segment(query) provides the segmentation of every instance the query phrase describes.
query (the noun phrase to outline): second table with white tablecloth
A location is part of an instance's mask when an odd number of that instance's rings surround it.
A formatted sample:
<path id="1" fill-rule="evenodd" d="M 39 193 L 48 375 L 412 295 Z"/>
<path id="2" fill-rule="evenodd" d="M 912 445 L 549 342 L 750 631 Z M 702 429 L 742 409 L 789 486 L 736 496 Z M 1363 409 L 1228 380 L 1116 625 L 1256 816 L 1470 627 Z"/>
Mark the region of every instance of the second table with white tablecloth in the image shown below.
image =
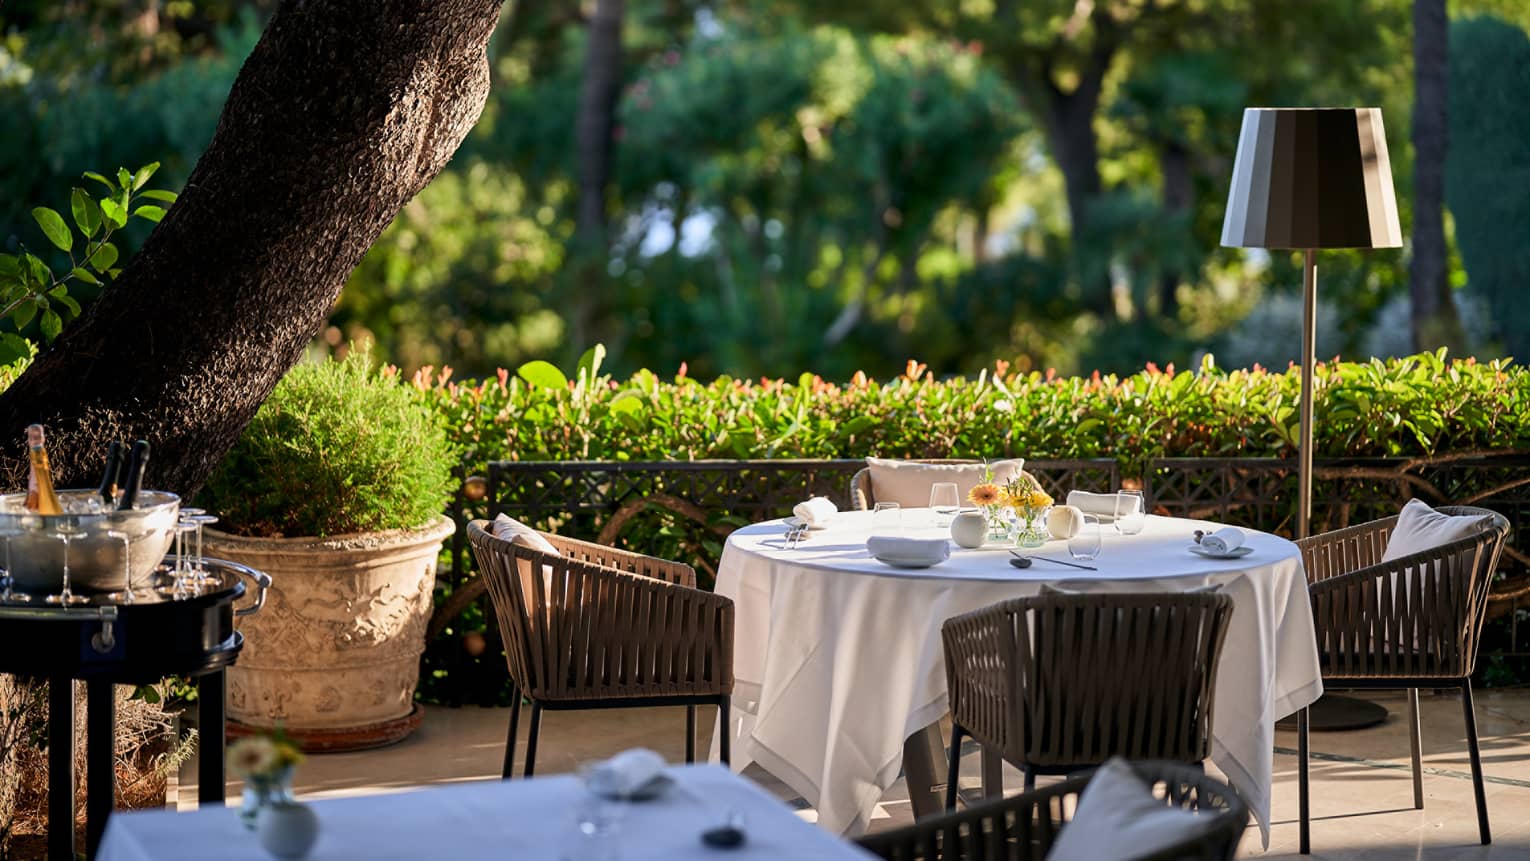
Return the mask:
<path id="1" fill-rule="evenodd" d="M 1078 590 L 1179 591 L 1219 584 L 1234 600 L 1234 611 L 1217 673 L 1211 759 L 1248 801 L 1268 844 L 1274 722 L 1316 700 L 1322 687 L 1306 581 L 1297 547 L 1288 540 L 1262 532 L 1247 533 L 1248 555 L 1240 559 L 1208 559 L 1189 553 L 1193 532 L 1217 527 L 1200 521 L 1149 516 L 1142 533 L 1122 537 L 1107 526 L 1097 571 L 1075 570 L 1038 561 L 1028 570 L 1011 567 L 1004 549 L 958 550 L 937 568 L 897 570 L 871 558 L 864 544 L 873 533 L 937 538 L 944 530 L 929 524 L 929 511 L 906 510 L 896 531 L 877 524 L 871 512 L 845 512 L 792 548 L 783 541 L 786 525 L 777 520 L 741 528 L 727 540 L 715 589 L 736 603 L 733 768 L 741 770 L 753 761 L 777 776 L 817 808 L 819 825 L 837 833 L 862 833 L 876 805 L 899 775 L 905 742 L 948 712 L 940 630 L 945 619 L 1010 598 L 1037 594 L 1045 583 Z M 1054 540 L 1030 553 L 1069 559 L 1064 542 Z"/>

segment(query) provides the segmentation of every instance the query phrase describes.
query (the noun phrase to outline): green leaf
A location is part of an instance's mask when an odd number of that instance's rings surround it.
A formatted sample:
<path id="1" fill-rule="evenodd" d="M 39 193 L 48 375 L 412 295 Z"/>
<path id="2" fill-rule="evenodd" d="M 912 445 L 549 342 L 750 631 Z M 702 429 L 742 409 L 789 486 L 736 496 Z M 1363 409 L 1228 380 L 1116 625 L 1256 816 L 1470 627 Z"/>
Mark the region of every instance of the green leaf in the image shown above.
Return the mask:
<path id="1" fill-rule="evenodd" d="M 108 178 L 96 172 L 87 171 L 83 175 L 84 177 L 98 182 L 104 185 L 110 191 L 114 193 L 117 191 L 117 186 Z"/>
<path id="2" fill-rule="evenodd" d="M 135 192 L 142 188 L 159 168 L 160 162 L 153 162 L 142 167 L 134 174 L 132 182 L 132 188 Z"/>
<path id="3" fill-rule="evenodd" d="M 548 362 L 541 360 L 535 360 L 524 364 L 517 371 L 517 375 L 528 383 L 539 388 L 556 389 L 567 389 L 568 381 L 565 375 L 555 366 Z"/>
<path id="4" fill-rule="evenodd" d="M 34 318 L 39 308 L 36 302 L 32 301 L 25 301 L 16 306 L 11 315 L 13 321 L 17 329 L 25 328 Z"/>
<path id="5" fill-rule="evenodd" d="M 63 218 L 55 211 L 46 207 L 35 207 L 32 211 L 32 215 L 48 239 L 61 251 L 68 252 L 72 249 L 73 235 Z"/>
<path id="6" fill-rule="evenodd" d="M 71 316 L 77 316 L 81 313 L 81 308 L 77 301 L 68 295 L 66 285 L 61 284 L 47 293 L 53 299 L 66 307 L 70 312 Z"/>
<path id="7" fill-rule="evenodd" d="M 609 403 L 608 407 L 611 412 L 618 414 L 635 414 L 644 411 L 645 403 L 641 397 L 629 391 L 623 393 Z"/>
<path id="8" fill-rule="evenodd" d="M 90 257 L 87 263 L 99 273 L 107 272 L 118 259 L 119 253 L 116 247 L 112 243 L 108 242 L 102 244 Z"/>
<path id="9" fill-rule="evenodd" d="M 58 314 L 50 309 L 43 312 L 40 323 L 40 328 L 45 338 L 48 342 L 52 341 L 58 336 L 62 329 L 62 321 Z"/>
<path id="10" fill-rule="evenodd" d="M 143 205 L 135 209 L 132 214 L 154 223 L 158 223 L 164 216 L 166 211 L 161 207 L 154 205 Z"/>
<path id="11" fill-rule="evenodd" d="M 861 415 L 853 418 L 846 422 L 843 429 L 847 435 L 856 435 L 864 432 L 872 428 L 877 424 L 876 419 L 869 416 Z"/>
<path id="12" fill-rule="evenodd" d="M 18 360 L 26 358 L 32 354 L 29 342 L 15 333 L 6 333 L 0 333 L 0 364 L 7 365 L 11 364 Z"/>
<path id="13" fill-rule="evenodd" d="M 118 167 L 117 180 L 119 187 L 119 191 L 127 191 L 131 190 L 133 179 L 132 174 L 124 167 Z"/>
<path id="14" fill-rule="evenodd" d="M 88 240 L 100 228 L 102 221 L 101 210 L 92 198 L 79 188 L 73 188 L 71 195 L 71 214 L 76 224 Z"/>
<path id="15" fill-rule="evenodd" d="M 20 273 L 20 260 L 16 255 L 10 254 L 0 253 L 0 276 L 17 277 Z"/>
<path id="16" fill-rule="evenodd" d="M 603 344 L 596 344 L 583 353 L 576 366 L 576 377 L 587 384 L 595 379 L 599 371 L 600 366 L 606 354 Z"/>
<path id="17" fill-rule="evenodd" d="M 176 193 L 170 191 L 159 189 L 150 189 L 142 192 L 139 196 L 143 198 L 150 199 L 172 204 L 179 198 Z"/>
<path id="18" fill-rule="evenodd" d="M 26 267 L 26 274 L 32 283 L 40 288 L 45 288 L 52 284 L 53 278 L 52 270 L 39 258 L 29 253 L 23 253 L 23 261 Z"/>
<path id="19" fill-rule="evenodd" d="M 120 228 L 125 225 L 128 217 L 126 209 L 114 199 L 104 198 L 99 202 L 105 220 L 115 228 Z"/>
<path id="20" fill-rule="evenodd" d="M 89 284 L 96 285 L 100 285 L 100 281 L 86 269 L 82 267 L 75 267 L 70 274 L 74 277 Z"/>

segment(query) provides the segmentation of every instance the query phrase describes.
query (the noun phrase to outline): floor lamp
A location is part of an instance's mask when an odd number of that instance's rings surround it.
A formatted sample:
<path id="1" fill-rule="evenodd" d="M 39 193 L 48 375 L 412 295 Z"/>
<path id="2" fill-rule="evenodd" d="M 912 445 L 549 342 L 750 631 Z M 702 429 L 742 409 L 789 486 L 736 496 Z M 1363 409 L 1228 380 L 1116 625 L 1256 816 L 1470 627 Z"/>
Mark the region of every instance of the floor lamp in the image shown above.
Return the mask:
<path id="1" fill-rule="evenodd" d="M 1296 537 L 1309 536 L 1313 471 L 1313 412 L 1317 293 L 1315 252 L 1323 248 L 1400 248 L 1402 240 L 1380 108 L 1248 108 L 1244 114 L 1223 228 L 1222 246 L 1303 251 L 1303 306 Z M 1384 719 L 1386 709 L 1360 701 L 1326 695 L 1312 707 L 1319 712 L 1368 711 Z M 1308 708 L 1299 712 L 1301 786 L 1306 787 Z M 1305 792 L 1299 800 L 1301 822 L 1309 820 Z M 1304 829 L 1301 852 L 1308 850 Z"/>

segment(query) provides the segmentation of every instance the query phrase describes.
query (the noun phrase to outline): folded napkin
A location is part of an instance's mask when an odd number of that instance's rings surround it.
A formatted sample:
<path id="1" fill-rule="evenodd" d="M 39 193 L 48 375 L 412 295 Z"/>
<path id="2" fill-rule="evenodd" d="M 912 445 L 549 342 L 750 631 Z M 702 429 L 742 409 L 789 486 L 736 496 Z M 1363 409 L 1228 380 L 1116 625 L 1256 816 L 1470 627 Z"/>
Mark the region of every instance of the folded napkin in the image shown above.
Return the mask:
<path id="1" fill-rule="evenodd" d="M 662 756 L 647 748 L 634 748 L 622 752 L 589 768 L 585 775 L 587 785 L 591 791 L 598 795 L 615 798 L 626 798 L 640 796 L 650 792 L 659 784 L 669 779 L 665 772 L 666 764 Z"/>
<path id="2" fill-rule="evenodd" d="M 1246 538 L 1245 532 L 1237 527 L 1227 526 L 1208 534 L 1203 535 L 1198 544 L 1207 551 L 1216 554 L 1224 554 L 1229 553 L 1244 545 Z"/>
<path id="3" fill-rule="evenodd" d="M 837 505 L 827 498 L 819 496 L 811 498 L 794 506 L 793 513 L 802 523 L 810 527 L 816 527 L 826 525 L 838 511 Z"/>
<path id="4" fill-rule="evenodd" d="M 1114 493 L 1094 493 L 1076 490 L 1071 490 L 1066 497 L 1066 504 L 1078 508 L 1084 513 L 1113 518 L 1116 514 L 1116 508 L 1117 498 L 1122 494 Z M 1130 497 L 1134 500 L 1133 505 L 1134 510 L 1138 509 L 1137 497 Z"/>
<path id="5" fill-rule="evenodd" d="M 949 541 L 945 538 L 917 538 L 901 536 L 871 536 L 866 543 L 867 548 L 873 557 L 887 556 L 908 561 L 928 561 L 932 564 L 949 558 L 950 548 Z"/>

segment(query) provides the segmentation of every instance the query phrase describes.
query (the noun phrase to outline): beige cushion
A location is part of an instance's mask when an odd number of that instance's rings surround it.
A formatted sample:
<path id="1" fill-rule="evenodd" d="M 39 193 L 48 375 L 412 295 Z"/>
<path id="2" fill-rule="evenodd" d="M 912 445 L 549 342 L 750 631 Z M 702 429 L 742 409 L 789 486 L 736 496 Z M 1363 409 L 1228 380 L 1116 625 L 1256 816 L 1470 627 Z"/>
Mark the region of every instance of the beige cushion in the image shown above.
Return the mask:
<path id="1" fill-rule="evenodd" d="M 895 502 L 905 508 L 928 507 L 932 485 L 939 482 L 953 482 L 957 484 L 961 504 L 966 505 L 969 491 L 984 481 L 986 470 L 983 463 L 959 464 L 936 464 L 868 457 L 866 462 L 870 471 L 871 499 L 867 501 L 868 505 L 877 502 Z M 1018 477 L 1023 469 L 1024 460 L 1019 458 L 991 462 L 988 466 L 993 471 L 993 481 L 1002 485 Z"/>
<path id="2" fill-rule="evenodd" d="M 1204 834 L 1214 823 L 1213 812 L 1198 813 L 1165 804 L 1122 758 L 1116 757 L 1109 760 L 1097 770 L 1084 790 L 1072 818 L 1061 830 L 1046 857 L 1048 861 L 1091 861 L 1147 857 Z"/>
<path id="3" fill-rule="evenodd" d="M 492 533 L 499 538 L 538 551 L 559 556 L 559 551 L 538 532 L 529 526 L 501 512 L 492 523 Z"/>
<path id="4" fill-rule="evenodd" d="M 1489 518 L 1481 515 L 1454 516 L 1440 513 L 1419 499 L 1411 499 L 1403 508 L 1391 533 L 1381 561 L 1386 562 L 1437 548 L 1457 540 L 1474 535 L 1487 527 Z"/>

